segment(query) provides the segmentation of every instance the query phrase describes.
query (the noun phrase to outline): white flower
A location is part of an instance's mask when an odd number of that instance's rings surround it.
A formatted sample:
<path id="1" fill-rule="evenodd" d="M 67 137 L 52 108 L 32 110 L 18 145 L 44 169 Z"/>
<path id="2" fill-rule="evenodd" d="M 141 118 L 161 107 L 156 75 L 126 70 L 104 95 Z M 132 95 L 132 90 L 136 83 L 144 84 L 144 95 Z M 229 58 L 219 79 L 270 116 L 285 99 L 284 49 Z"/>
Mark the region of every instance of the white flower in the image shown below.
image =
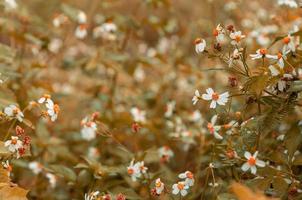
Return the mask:
<path id="1" fill-rule="evenodd" d="M 209 88 L 206 90 L 207 94 L 203 94 L 202 97 L 202 99 L 206 100 L 211 101 L 210 108 L 216 108 L 216 104 L 223 105 L 225 105 L 227 103 L 229 95 L 229 93 L 227 92 L 220 94 L 220 95 L 215 92 L 214 92 L 212 88 Z"/>
<path id="2" fill-rule="evenodd" d="M 231 43 L 232 45 L 236 45 L 240 44 L 241 40 L 245 38 L 245 35 L 242 35 L 241 31 L 234 31 L 236 32 L 231 32 L 230 34 L 230 38 L 232 39 Z"/>
<path id="3" fill-rule="evenodd" d="M 94 38 L 98 38 L 100 37 L 106 40 L 112 41 L 116 40 L 116 34 L 117 28 L 116 24 L 115 24 L 111 22 L 107 22 L 105 23 L 104 23 L 100 26 L 94 28 L 93 32 L 93 36 Z"/>
<path id="4" fill-rule="evenodd" d="M 10 175 L 11 170 L 12 172 L 12 167 L 9 162 L 9 160 L 4 161 L 6 162 L 2 162 L 2 164 L 3 168 L 7 170 L 9 177 Z"/>
<path id="5" fill-rule="evenodd" d="M 59 111 L 60 111 L 59 105 L 58 104 L 54 104 L 52 100 L 48 100 L 46 104 L 45 104 L 48 110 L 47 109 L 47 113 L 50 117 L 51 121 L 55 121 L 57 119 Z"/>
<path id="6" fill-rule="evenodd" d="M 292 51 L 290 52 L 295 52 L 296 50 L 295 41 L 294 43 L 294 38 L 289 34 L 285 37 L 284 37 L 282 41 L 284 45 L 282 51 L 283 52 Z"/>
<path id="7" fill-rule="evenodd" d="M 250 54 L 251 59 L 253 60 L 265 58 L 265 57 L 269 58 L 273 57 L 271 55 L 267 54 L 267 49 L 261 48 L 262 49 L 258 49 L 256 52 L 256 54 Z"/>
<path id="8" fill-rule="evenodd" d="M 171 101 L 167 103 L 166 107 L 166 111 L 164 115 L 166 115 L 164 116 L 168 118 L 171 117 L 175 108 L 176 103 L 174 102 L 176 101 Z"/>
<path id="9" fill-rule="evenodd" d="M 138 177 L 139 179 L 141 176 L 140 170 L 138 165 L 136 164 L 134 164 L 134 160 L 133 159 L 130 163 L 130 164 L 127 168 L 127 172 L 131 177 L 132 181 L 136 181 Z"/>
<path id="10" fill-rule="evenodd" d="M 38 101 L 38 103 L 42 104 L 43 103 L 49 103 L 50 100 L 51 102 L 51 96 L 47 94 L 44 94 Z"/>
<path id="11" fill-rule="evenodd" d="M 198 122 L 199 121 L 203 122 L 202 116 L 199 110 L 196 110 L 189 115 L 189 120 L 193 122 Z"/>
<path id="12" fill-rule="evenodd" d="M 4 108 L 4 113 L 9 117 L 14 117 L 18 119 L 18 121 L 22 122 L 24 117 L 24 116 L 23 112 L 16 106 L 14 105 L 10 105 Z"/>
<path id="13" fill-rule="evenodd" d="M 276 55 L 268 55 L 265 57 L 275 60 L 277 60 L 278 65 L 283 69 L 284 67 L 284 61 L 287 59 L 286 54 L 290 52 L 288 51 L 287 51 L 283 53 L 280 52 Z"/>
<path id="14" fill-rule="evenodd" d="M 30 162 L 28 166 L 30 170 L 33 170 L 31 171 L 35 174 L 40 174 L 38 173 L 42 172 L 43 167 L 39 162 L 33 161 L 34 162 Z"/>
<path id="15" fill-rule="evenodd" d="M 82 24 L 78 26 L 77 27 L 75 31 L 75 36 L 79 39 L 84 39 L 87 35 L 88 34 L 87 30 L 87 26 L 84 24 Z"/>
<path id="16" fill-rule="evenodd" d="M 189 188 L 189 186 L 185 184 L 186 183 L 182 181 L 180 182 L 176 183 L 178 184 L 173 184 L 172 188 L 172 192 L 175 196 L 176 195 L 179 193 L 182 195 L 180 196 L 186 196 L 188 192 L 187 191 Z"/>
<path id="17" fill-rule="evenodd" d="M 246 151 L 244 154 L 244 155 L 247 160 L 247 162 L 242 165 L 241 169 L 245 172 L 249 170 L 250 169 L 252 174 L 256 174 L 257 170 L 257 167 L 255 166 L 261 167 L 265 167 L 265 162 L 261 160 L 257 159 L 257 157 L 258 151 L 256 151 L 253 155 L 252 157 L 251 153 Z"/>
<path id="18" fill-rule="evenodd" d="M 281 5 L 289 6 L 291 8 L 298 8 L 298 5 L 296 1 L 294 0 L 278 0 L 278 5 L 283 6 Z"/>
<path id="19" fill-rule="evenodd" d="M 185 172 L 180 174 L 179 175 L 178 177 L 182 179 L 185 179 L 185 181 L 184 181 L 186 185 L 190 186 L 190 187 L 194 185 L 194 174 L 192 172 L 188 171 Z"/>
<path id="20" fill-rule="evenodd" d="M 144 123 L 146 122 L 146 117 L 145 119 L 146 112 L 141 110 L 136 107 L 132 107 L 134 108 L 131 108 L 130 113 L 131 113 L 133 118 L 135 122 L 139 122 Z"/>
<path id="21" fill-rule="evenodd" d="M 160 195 L 164 189 L 164 183 L 160 181 L 162 180 L 159 178 L 157 180 L 156 178 L 155 184 L 156 194 Z"/>
<path id="22" fill-rule="evenodd" d="M 77 17 L 78 23 L 81 24 L 85 24 L 87 22 L 87 18 L 86 14 L 82 11 L 79 11 Z"/>
<path id="23" fill-rule="evenodd" d="M 208 131 L 209 129 L 210 134 L 214 135 L 215 138 L 220 140 L 224 139 L 223 138 L 219 133 L 220 128 L 221 130 L 221 126 L 215 125 L 217 120 L 217 117 L 219 116 L 215 115 L 211 118 L 211 123 L 210 121 L 207 125 Z"/>
<path id="24" fill-rule="evenodd" d="M 10 152 L 15 153 L 13 152 L 18 152 L 18 148 L 19 149 L 23 147 L 22 143 L 17 136 L 11 136 L 11 140 L 7 140 L 4 144 L 5 148 L 6 146 Z"/>
<path id="25" fill-rule="evenodd" d="M 95 122 L 89 120 L 88 117 L 85 117 L 81 122 L 82 126 L 83 126 L 81 130 L 81 134 L 82 138 L 88 141 L 92 140 L 96 137 L 97 125 Z"/>
<path id="26" fill-rule="evenodd" d="M 54 188 L 56 187 L 57 180 L 56 176 L 51 173 L 46 173 L 46 176 L 49 182 L 51 187 Z"/>
<path id="27" fill-rule="evenodd" d="M 168 161 L 169 163 L 170 158 L 174 156 L 174 154 L 170 147 L 166 146 L 162 146 L 164 147 L 160 147 L 158 150 L 159 157 L 164 161 Z"/>
<path id="28" fill-rule="evenodd" d="M 198 90 L 195 90 L 195 93 L 192 99 L 193 105 L 195 105 L 199 100 L 200 98 L 201 100 L 201 96 Z"/>
<path id="29" fill-rule="evenodd" d="M 5 0 L 5 4 L 4 5 L 6 10 L 12 10 L 17 8 L 18 6 L 18 5 L 15 0 Z"/>
<path id="30" fill-rule="evenodd" d="M 61 39 L 55 38 L 53 39 L 52 39 L 48 45 L 48 50 L 52 52 L 53 53 L 58 53 L 60 49 L 61 48 L 63 43 Z"/>
<path id="31" fill-rule="evenodd" d="M 67 21 L 67 17 L 65 15 L 61 14 L 60 14 L 55 17 L 54 18 L 52 22 L 53 24 L 53 26 L 58 27 L 59 27 L 64 23 Z"/>
<path id="32" fill-rule="evenodd" d="M 195 45 L 195 49 L 196 53 L 201 53 L 205 51 L 206 45 L 206 41 L 203 39 L 198 38 L 194 41 Z"/>
<path id="33" fill-rule="evenodd" d="M 213 34 L 216 38 L 217 42 L 220 43 L 224 41 L 224 36 L 225 32 L 223 28 L 219 23 L 215 29 L 214 28 Z"/>
<path id="34" fill-rule="evenodd" d="M 134 165 L 138 165 L 137 166 L 140 171 L 140 173 L 145 174 L 147 172 L 148 168 L 144 166 L 144 161 L 140 161 L 142 162 L 138 162 Z"/>
<path id="35" fill-rule="evenodd" d="M 236 48 L 233 52 L 231 56 L 230 57 L 229 63 L 229 67 L 231 67 L 234 61 L 234 60 L 238 60 L 240 57 L 240 56 L 242 53 Z"/>

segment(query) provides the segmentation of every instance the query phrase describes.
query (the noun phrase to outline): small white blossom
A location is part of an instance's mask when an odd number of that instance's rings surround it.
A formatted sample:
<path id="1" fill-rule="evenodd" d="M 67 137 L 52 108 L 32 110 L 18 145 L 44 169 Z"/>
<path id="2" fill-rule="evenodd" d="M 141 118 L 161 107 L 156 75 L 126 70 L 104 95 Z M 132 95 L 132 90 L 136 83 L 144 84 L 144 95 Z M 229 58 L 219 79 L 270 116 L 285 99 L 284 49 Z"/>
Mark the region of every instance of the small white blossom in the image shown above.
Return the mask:
<path id="1" fill-rule="evenodd" d="M 169 162 L 170 158 L 174 156 L 174 154 L 170 147 L 166 146 L 164 146 L 158 149 L 159 158 L 160 156 L 161 160 Z"/>
<path id="2" fill-rule="evenodd" d="M 185 179 L 185 181 L 184 181 L 186 185 L 190 186 L 190 187 L 194 185 L 194 174 L 192 172 L 188 171 L 185 172 L 180 174 L 179 175 L 178 177 L 182 179 Z"/>
<path id="3" fill-rule="evenodd" d="M 133 118 L 135 122 L 139 122 L 144 123 L 146 122 L 146 112 L 137 108 L 138 107 L 133 107 L 132 109 L 131 107 L 130 113 L 131 113 Z"/>
<path id="4" fill-rule="evenodd" d="M 211 123 L 210 121 L 207 125 L 208 131 L 209 129 L 210 134 L 214 135 L 215 138 L 221 140 L 224 138 L 219 134 L 219 130 L 221 129 L 221 126 L 215 125 L 218 117 L 219 116 L 215 115 L 211 118 Z"/>
<path id="5" fill-rule="evenodd" d="M 46 178 L 47 178 L 49 182 L 51 187 L 54 188 L 56 187 L 57 179 L 55 175 L 51 173 L 46 173 Z"/>
<path id="6" fill-rule="evenodd" d="M 241 40 L 245 38 L 245 35 L 242 35 L 241 31 L 234 31 L 236 32 L 231 32 L 230 35 L 231 40 L 232 38 L 231 44 L 234 45 L 239 45 L 241 41 Z"/>
<path id="7" fill-rule="evenodd" d="M 271 55 L 267 54 L 267 49 L 261 48 L 262 49 L 258 49 L 256 52 L 256 54 L 250 54 L 250 56 L 252 60 L 261 59 L 265 58 L 265 57 L 269 58 L 273 57 Z"/>
<path id="8" fill-rule="evenodd" d="M 6 146 L 10 152 L 15 153 L 13 152 L 18 152 L 18 148 L 19 149 L 23 147 L 23 144 L 21 140 L 18 140 L 20 139 L 16 136 L 11 136 L 11 140 L 7 140 L 4 144 L 5 148 Z"/>
<path id="9" fill-rule="evenodd" d="M 159 178 L 157 180 L 156 178 L 155 185 L 156 194 L 160 195 L 163 191 L 164 189 L 164 183 L 160 181 L 162 180 Z"/>
<path id="10" fill-rule="evenodd" d="M 294 0 L 278 0 L 278 5 L 282 6 L 283 5 L 287 6 L 291 8 L 298 8 L 298 5 L 296 1 Z"/>
<path id="11" fill-rule="evenodd" d="M 13 117 L 17 119 L 18 119 L 19 122 L 22 122 L 24 117 L 24 116 L 23 112 L 16 106 L 14 105 L 10 105 L 4 108 L 4 113 L 9 117 Z"/>
<path id="12" fill-rule="evenodd" d="M 84 39 L 87 35 L 88 33 L 86 24 L 82 24 L 78 26 L 77 27 L 75 31 L 75 36 L 79 39 Z"/>
<path id="13" fill-rule="evenodd" d="M 181 196 L 186 196 L 188 193 L 189 186 L 185 184 L 186 183 L 182 181 L 180 182 L 179 182 L 175 184 L 173 184 L 172 189 L 172 193 L 175 195 L 179 194 L 180 192 Z"/>
<path id="14" fill-rule="evenodd" d="M 257 159 L 257 157 L 258 151 L 256 151 L 252 156 L 251 153 L 246 151 L 244 154 L 244 155 L 247 160 L 247 162 L 242 165 L 241 169 L 245 172 L 249 170 L 250 169 L 252 174 L 256 174 L 257 170 L 257 167 L 255 166 L 261 167 L 265 167 L 265 162 L 261 160 Z"/>
<path id="15" fill-rule="evenodd" d="M 194 106 L 199 100 L 200 98 L 201 100 L 201 96 L 198 90 L 195 90 L 194 97 L 193 95 L 192 102 Z"/>
<path id="16" fill-rule="evenodd" d="M 81 121 L 82 128 L 81 130 L 81 134 L 82 138 L 88 141 L 90 141 L 94 139 L 96 137 L 97 125 L 96 123 L 88 119 L 90 118 L 86 117 Z"/>
<path id="17" fill-rule="evenodd" d="M 80 11 L 79 10 L 77 17 L 78 23 L 81 24 L 85 24 L 87 21 L 87 17 L 85 13 L 86 12 Z"/>
<path id="18" fill-rule="evenodd" d="M 201 53 L 205 51 L 206 45 L 206 41 L 203 39 L 197 38 L 194 43 L 195 43 L 195 49 L 196 53 Z"/>
<path id="19" fill-rule="evenodd" d="M 33 170 L 31 171 L 35 174 L 38 174 L 42 172 L 43 168 L 43 167 L 40 163 L 36 161 L 33 161 L 29 163 L 28 166 L 30 170 Z"/>
<path id="20" fill-rule="evenodd" d="M 214 92 L 212 88 L 208 88 L 206 91 L 207 93 L 202 95 L 202 99 L 206 100 L 211 101 L 210 108 L 216 108 L 216 104 L 220 105 L 224 105 L 226 104 L 228 100 L 229 94 L 228 92 L 223 93 L 219 95 L 218 93 Z"/>

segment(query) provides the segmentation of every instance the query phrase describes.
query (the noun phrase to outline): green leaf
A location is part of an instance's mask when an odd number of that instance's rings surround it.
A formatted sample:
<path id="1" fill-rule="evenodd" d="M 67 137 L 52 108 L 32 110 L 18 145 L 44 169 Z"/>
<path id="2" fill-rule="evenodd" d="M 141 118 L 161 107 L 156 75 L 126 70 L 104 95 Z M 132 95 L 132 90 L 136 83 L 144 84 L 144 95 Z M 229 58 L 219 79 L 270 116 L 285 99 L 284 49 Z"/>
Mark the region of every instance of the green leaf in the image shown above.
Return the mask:
<path id="1" fill-rule="evenodd" d="M 62 165 L 51 165 L 50 168 L 57 174 L 62 176 L 67 180 L 73 182 L 75 182 L 77 177 L 74 171 L 67 167 Z"/>

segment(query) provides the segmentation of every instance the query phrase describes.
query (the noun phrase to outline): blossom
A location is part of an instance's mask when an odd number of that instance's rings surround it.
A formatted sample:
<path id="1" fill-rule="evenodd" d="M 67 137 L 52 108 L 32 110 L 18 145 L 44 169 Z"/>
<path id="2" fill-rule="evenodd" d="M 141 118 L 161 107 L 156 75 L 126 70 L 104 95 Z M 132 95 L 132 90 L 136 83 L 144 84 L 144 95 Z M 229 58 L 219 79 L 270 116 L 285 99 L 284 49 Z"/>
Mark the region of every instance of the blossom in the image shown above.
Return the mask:
<path id="1" fill-rule="evenodd" d="M 280 74 L 280 70 L 275 66 L 271 65 L 268 67 L 270 71 L 272 76 L 278 76 Z"/>
<path id="2" fill-rule="evenodd" d="M 175 108 L 176 103 L 174 102 L 176 101 L 171 101 L 167 103 L 166 107 L 166 111 L 164 115 L 166 115 L 164 116 L 168 118 L 171 117 Z"/>
<path id="3" fill-rule="evenodd" d="M 170 147 L 166 146 L 162 146 L 164 147 L 160 147 L 158 150 L 159 157 L 161 158 L 161 161 L 165 161 L 169 162 L 170 158 L 174 156 L 174 154 Z"/>
<path id="4" fill-rule="evenodd" d="M 35 174 L 39 174 L 41 171 L 42 173 L 43 167 L 39 162 L 35 161 L 31 162 L 28 164 L 29 169 L 32 170 L 33 173 Z"/>
<path id="5" fill-rule="evenodd" d="M 287 6 L 291 8 L 298 8 L 298 5 L 296 1 L 294 0 L 278 0 L 278 5 L 282 6 L 283 5 Z"/>
<path id="6" fill-rule="evenodd" d="M 246 151 L 244 154 L 244 155 L 247 160 L 247 162 L 242 165 L 241 169 L 245 172 L 249 170 L 250 169 L 252 174 L 256 174 L 257 168 L 256 166 L 261 167 L 265 167 L 265 162 L 261 160 L 257 159 L 257 157 L 258 151 L 256 151 L 252 156 L 251 153 Z"/>
<path id="7" fill-rule="evenodd" d="M 287 51 L 283 53 L 280 52 L 276 55 L 267 55 L 267 58 L 274 59 L 272 60 L 277 60 L 277 64 L 282 68 L 284 68 L 284 61 L 287 59 L 286 54 L 290 52 L 288 51 Z"/>
<path id="8" fill-rule="evenodd" d="M 193 105 L 195 105 L 199 100 L 200 98 L 201 100 L 201 96 L 198 90 L 195 90 L 195 91 L 194 95 L 192 99 Z"/>
<path id="9" fill-rule="evenodd" d="M 294 52 L 296 51 L 296 47 L 294 42 L 294 38 L 289 34 L 285 37 L 284 37 L 282 41 L 284 45 L 282 51 L 285 52 L 289 51 Z"/>
<path id="10" fill-rule="evenodd" d="M 172 188 L 172 192 L 175 196 L 176 195 L 179 193 L 182 195 L 180 196 L 186 196 L 188 192 L 187 191 L 189 188 L 188 184 L 187 186 L 186 183 L 184 181 L 180 181 L 182 182 L 179 182 L 175 184 L 173 184 Z"/>
<path id="11" fill-rule="evenodd" d="M 250 57 L 253 59 L 251 60 L 261 59 L 267 57 L 267 58 L 271 58 L 271 55 L 267 54 L 267 49 L 261 48 L 262 49 L 258 49 L 256 52 L 256 54 L 250 54 Z"/>
<path id="12" fill-rule="evenodd" d="M 5 0 L 4 2 L 5 4 L 4 5 L 6 10 L 12 10 L 17 8 L 18 6 L 18 5 L 15 0 Z"/>
<path id="13" fill-rule="evenodd" d="M 223 42 L 224 38 L 224 34 L 225 32 L 223 28 L 219 23 L 217 26 L 213 31 L 213 37 L 214 35 L 218 43 L 219 42 Z"/>
<path id="14" fill-rule="evenodd" d="M 133 159 L 130 163 L 130 164 L 127 168 L 127 172 L 131 177 L 132 181 L 136 181 L 138 177 L 139 179 L 141 176 L 140 170 L 138 165 L 136 164 L 134 164 L 134 160 Z"/>
<path id="15" fill-rule="evenodd" d="M 3 168 L 7 170 L 8 174 L 9 176 L 10 174 L 10 173 L 12 170 L 12 165 L 10 165 L 9 160 L 4 161 L 6 162 L 2 162 L 2 164 Z"/>
<path id="16" fill-rule="evenodd" d="M 52 52 L 53 53 L 58 53 L 60 49 L 61 48 L 63 43 L 61 39 L 57 38 L 53 38 L 55 39 L 52 39 L 48 45 L 48 50 Z"/>
<path id="17" fill-rule="evenodd" d="M 88 119 L 90 118 L 86 117 L 81 121 L 82 128 L 81 130 L 81 134 L 82 138 L 88 141 L 89 141 L 95 138 L 96 137 L 97 125 L 96 123 Z"/>
<path id="18" fill-rule="evenodd" d="M 94 28 L 93 31 L 93 36 L 94 38 L 98 38 L 100 37 L 106 40 L 112 41 L 116 40 L 116 34 L 117 28 L 116 24 L 115 24 L 111 22 L 106 22 L 101 25 Z"/>
<path id="19" fill-rule="evenodd" d="M 20 140 L 19 139 L 17 136 L 11 136 L 11 140 L 7 140 L 4 144 L 5 148 L 6 146 L 10 152 L 15 153 L 13 152 L 18 152 L 18 148 L 19 149 L 23 147 L 22 141 Z"/>
<path id="20" fill-rule="evenodd" d="M 60 111 L 59 105 L 58 104 L 54 104 L 52 100 L 49 101 L 48 100 L 46 104 L 45 104 L 48 110 L 47 109 L 47 113 L 50 117 L 51 121 L 55 121 L 57 119 L 59 111 Z"/>
<path id="21" fill-rule="evenodd" d="M 84 39 L 87 35 L 88 34 L 87 29 L 87 25 L 85 24 L 81 24 L 78 26 L 77 27 L 75 31 L 75 36 L 79 39 Z"/>
<path id="22" fill-rule="evenodd" d="M 230 57 L 229 63 L 229 67 L 231 67 L 234 61 L 234 60 L 238 60 L 240 57 L 240 56 L 242 53 L 236 48 L 233 52 L 231 56 Z"/>
<path id="23" fill-rule="evenodd" d="M 140 161 L 142 162 L 137 162 L 136 165 L 137 165 L 139 170 L 140 170 L 140 173 L 145 174 L 147 172 L 148 168 L 144 166 L 144 161 Z"/>
<path id="24" fill-rule="evenodd" d="M 13 105 L 10 105 L 4 108 L 4 113 L 9 117 L 16 117 L 14 118 L 18 119 L 18 121 L 22 122 L 24 117 L 24 115 L 22 111 L 16 106 L 12 104 Z"/>
<path id="25" fill-rule="evenodd" d="M 236 32 L 231 32 L 230 34 L 230 38 L 232 39 L 231 43 L 232 45 L 236 45 L 240 44 L 241 40 L 245 38 L 247 36 L 243 35 L 242 35 L 241 31 L 234 31 Z"/>
<path id="26" fill-rule="evenodd" d="M 64 15 L 62 14 L 58 14 L 60 15 L 56 15 L 54 18 L 52 22 L 53 24 L 53 26 L 58 27 L 59 27 L 69 19 Z"/>
<path id="27" fill-rule="evenodd" d="M 201 53 L 205 51 L 206 45 L 206 41 L 204 39 L 198 38 L 194 41 L 195 45 L 195 49 L 196 53 Z"/>
<path id="28" fill-rule="evenodd" d="M 228 100 L 229 94 L 228 92 L 225 92 L 219 95 L 218 93 L 214 92 L 212 88 L 208 88 L 206 91 L 207 93 L 202 95 L 202 99 L 210 101 L 211 100 L 210 108 L 216 108 L 216 104 L 223 105 L 225 105 L 226 104 Z"/>
<path id="29" fill-rule="evenodd" d="M 156 194 L 159 195 L 161 194 L 164 189 L 164 183 L 160 181 L 162 180 L 159 178 L 157 178 L 155 182 L 155 186 Z"/>
<path id="30" fill-rule="evenodd" d="M 38 103 L 42 104 L 45 103 L 49 103 L 51 100 L 51 95 L 47 94 L 44 94 L 39 100 L 38 98 Z"/>
<path id="31" fill-rule="evenodd" d="M 87 17 L 85 13 L 86 12 L 80 11 L 79 10 L 77 17 L 78 23 L 81 24 L 85 24 L 87 21 Z"/>
<path id="32" fill-rule="evenodd" d="M 215 115 L 211 118 L 211 122 L 208 123 L 207 126 L 208 129 L 211 134 L 214 135 L 215 138 L 220 140 L 224 138 L 217 132 L 221 129 L 221 126 L 215 125 L 217 120 L 217 117 L 219 116 Z"/>
<path id="33" fill-rule="evenodd" d="M 178 177 L 182 179 L 185 179 L 185 181 L 184 181 L 186 185 L 190 186 L 190 187 L 194 185 L 194 174 L 192 172 L 188 171 L 185 172 L 180 174 L 179 175 Z"/>
<path id="34" fill-rule="evenodd" d="M 46 178 L 47 178 L 49 182 L 51 187 L 54 188 L 56 187 L 57 179 L 55 175 L 51 173 L 46 173 Z"/>
<path id="35" fill-rule="evenodd" d="M 134 108 L 131 108 L 130 113 L 132 114 L 132 118 L 133 117 L 135 122 L 139 122 L 144 123 L 146 122 L 146 117 L 145 119 L 146 112 L 141 110 L 136 107 L 132 107 Z"/>

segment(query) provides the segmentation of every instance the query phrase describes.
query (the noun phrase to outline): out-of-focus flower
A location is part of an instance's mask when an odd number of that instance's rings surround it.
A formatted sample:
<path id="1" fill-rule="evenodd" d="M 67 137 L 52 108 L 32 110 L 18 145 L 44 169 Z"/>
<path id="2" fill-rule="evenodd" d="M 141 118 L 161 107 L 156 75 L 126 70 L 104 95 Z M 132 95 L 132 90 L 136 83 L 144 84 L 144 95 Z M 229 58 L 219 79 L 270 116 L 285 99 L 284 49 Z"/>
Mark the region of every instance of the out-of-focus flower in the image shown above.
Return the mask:
<path id="1" fill-rule="evenodd" d="M 79 39 L 84 39 L 87 35 L 88 33 L 87 28 L 88 28 L 86 24 L 81 24 L 79 25 L 78 25 L 75 31 L 75 36 Z"/>
<path id="2" fill-rule="evenodd" d="M 232 39 L 231 44 L 234 45 L 239 45 L 242 39 L 243 39 L 247 36 L 241 34 L 243 33 L 240 31 L 234 31 L 236 32 L 231 32 L 230 35 L 231 41 Z"/>
<path id="3" fill-rule="evenodd" d="M 282 6 L 283 5 L 287 6 L 291 8 L 298 8 L 298 5 L 296 1 L 294 0 L 278 0 L 278 5 Z"/>
<path id="4" fill-rule="evenodd" d="M 98 159 L 100 155 L 100 154 L 99 150 L 95 147 L 89 147 L 88 152 L 88 157 L 91 159 Z"/>
<path id="5" fill-rule="evenodd" d="M 22 141 L 20 140 L 19 139 L 17 136 L 11 136 L 11 140 L 7 140 L 4 144 L 4 146 L 8 148 L 9 151 L 13 153 L 18 152 L 18 148 L 19 149 L 23 147 Z"/>
<path id="6" fill-rule="evenodd" d="M 3 168 L 7 170 L 9 177 L 10 175 L 10 174 L 12 171 L 12 166 L 9 162 L 9 160 L 4 161 L 6 162 L 2 162 L 2 164 Z"/>
<path id="7" fill-rule="evenodd" d="M 48 100 L 46 104 L 45 104 L 48 110 L 47 109 L 47 113 L 50 117 L 51 121 L 53 121 L 53 122 L 57 119 L 59 111 L 60 111 L 60 108 L 58 104 L 54 104 L 52 100 L 49 101 Z"/>
<path id="8" fill-rule="evenodd" d="M 96 123 L 92 121 L 87 117 L 85 117 L 81 122 L 82 129 L 81 130 L 81 134 L 82 138 L 88 141 L 90 141 L 94 139 L 96 137 L 97 125 Z"/>
<path id="9" fill-rule="evenodd" d="M 77 20 L 79 24 L 86 24 L 87 20 L 87 16 L 86 16 L 85 12 L 81 11 L 79 11 L 77 16 Z"/>
<path id="10" fill-rule="evenodd" d="M 264 57 L 271 58 L 271 55 L 267 54 L 267 49 L 261 48 L 262 49 L 258 49 L 256 52 L 256 54 L 250 54 L 250 56 L 252 60 L 261 59 L 266 58 Z"/>
<path id="11" fill-rule="evenodd" d="M 242 165 L 241 169 L 245 172 L 249 170 L 250 169 L 252 174 L 256 174 L 257 170 L 257 167 L 255 166 L 261 167 L 265 167 L 265 162 L 261 160 L 257 159 L 258 151 L 256 151 L 252 156 L 251 153 L 246 151 L 244 154 L 244 155 L 247 160 L 247 162 Z"/>
<path id="12" fill-rule="evenodd" d="M 22 111 L 15 105 L 11 104 L 13 105 L 10 105 L 4 108 L 4 113 L 9 117 L 13 117 L 17 119 L 18 119 L 19 122 L 22 122 L 24 117 L 24 115 Z"/>
<path id="13" fill-rule="evenodd" d="M 166 111 L 164 115 L 166 115 L 164 116 L 168 118 L 171 117 L 175 108 L 176 103 L 174 102 L 176 101 L 171 101 L 167 103 L 166 107 Z"/>
<path id="14" fill-rule="evenodd" d="M 43 167 L 44 166 L 40 165 L 42 164 L 36 161 L 33 161 L 29 163 L 28 166 L 31 171 L 35 174 L 39 174 L 41 171 L 42 173 Z"/>
<path id="15" fill-rule="evenodd" d="M 46 178 L 47 178 L 49 182 L 51 187 L 54 188 L 56 187 L 57 182 L 57 178 L 54 174 L 50 173 L 46 173 Z"/>
<path id="16" fill-rule="evenodd" d="M 190 187 L 194 185 L 194 174 L 192 172 L 188 171 L 185 172 L 180 174 L 179 175 L 178 177 L 182 179 L 185 179 L 185 181 L 184 181 L 186 185 L 190 186 Z"/>
<path id="17" fill-rule="evenodd" d="M 216 115 L 214 115 L 211 119 L 211 123 L 210 121 L 207 125 L 208 131 L 209 129 L 210 134 L 214 135 L 215 138 L 220 140 L 224 138 L 219 134 L 219 130 L 221 129 L 221 126 L 215 125 L 217 121 L 218 116 Z"/>
<path id="18" fill-rule="evenodd" d="M 229 63 L 229 67 L 231 67 L 234 61 L 239 59 L 241 54 L 243 54 L 236 48 L 233 52 L 231 56 L 230 55 Z"/>
<path id="19" fill-rule="evenodd" d="M 193 105 L 195 105 L 201 98 L 201 96 L 198 90 L 195 90 L 195 91 L 194 95 L 192 99 Z"/>
<path id="20" fill-rule="evenodd" d="M 172 194 L 176 195 L 180 193 L 182 197 L 183 196 L 186 196 L 188 193 L 189 186 L 184 183 L 186 182 L 182 181 L 180 182 L 179 182 L 175 184 L 173 184 L 172 189 Z"/>
<path id="21" fill-rule="evenodd" d="M 117 28 L 116 24 L 115 24 L 111 22 L 106 22 L 101 25 L 93 29 L 93 36 L 94 38 L 98 38 L 101 37 L 103 39 L 107 40 L 112 41 L 116 40 L 116 34 Z"/>
<path id="22" fill-rule="evenodd" d="M 284 61 L 287 59 L 286 54 L 290 52 L 288 51 L 283 53 L 280 52 L 276 55 L 267 55 L 267 58 L 274 59 L 272 60 L 277 60 L 278 65 L 282 68 L 284 68 Z"/>
<path id="23" fill-rule="evenodd" d="M 58 27 L 59 27 L 66 22 L 67 22 L 68 18 L 64 15 L 63 14 L 60 14 L 56 15 L 53 19 L 52 24 L 53 22 L 53 26 Z"/>
<path id="24" fill-rule="evenodd" d="M 53 53 L 58 53 L 60 49 L 61 48 L 63 43 L 61 39 L 57 38 L 53 38 L 55 39 L 52 39 L 48 45 L 48 50 L 52 52 Z"/>
<path id="25" fill-rule="evenodd" d="M 126 196 L 120 193 L 121 194 L 116 195 L 116 200 L 126 200 Z"/>
<path id="26" fill-rule="evenodd" d="M 135 122 L 141 123 L 145 123 L 146 121 L 146 112 L 137 108 L 138 107 L 135 107 L 131 108 L 130 112 Z"/>
<path id="27" fill-rule="evenodd" d="M 280 73 L 279 69 L 277 69 L 277 67 L 273 65 L 271 65 L 268 67 L 270 71 L 272 76 L 278 76 Z"/>
<path id="28" fill-rule="evenodd" d="M 224 105 L 226 104 L 228 100 L 229 94 L 228 92 L 225 92 L 219 95 L 218 93 L 214 92 L 215 91 L 211 88 L 210 88 L 206 89 L 206 91 L 207 93 L 202 95 L 202 99 L 209 101 L 211 101 L 210 108 L 216 108 L 216 104 L 220 105 Z"/>
<path id="29" fill-rule="evenodd" d="M 38 98 L 38 103 L 42 104 L 45 103 L 49 103 L 47 102 L 51 101 L 51 96 L 48 94 L 44 94 L 39 100 Z"/>
<path id="30" fill-rule="evenodd" d="M 17 8 L 18 6 L 18 5 L 15 0 L 5 0 L 4 2 L 5 10 L 12 10 Z"/>
<path id="31" fill-rule="evenodd" d="M 204 39 L 198 38 L 197 39 L 196 38 L 194 42 L 195 44 L 195 49 L 196 53 L 201 53 L 205 51 L 206 45 L 206 41 Z"/>
<path id="32" fill-rule="evenodd" d="M 140 66 L 136 67 L 136 68 L 133 75 L 136 81 L 141 82 L 145 79 L 146 75 L 144 69 Z"/>
<path id="33" fill-rule="evenodd" d="M 220 43 L 224 41 L 224 36 L 225 32 L 223 28 L 219 23 L 217 26 L 213 31 L 213 36 L 215 36 L 217 42 Z"/>
<path id="34" fill-rule="evenodd" d="M 96 199 L 100 193 L 99 191 L 95 191 L 93 192 L 88 193 L 90 194 L 86 193 L 85 192 L 84 199 L 85 200 L 96 200 Z"/>
<path id="35" fill-rule="evenodd" d="M 159 195 L 163 192 L 165 186 L 163 182 L 162 182 L 160 178 L 157 178 L 155 182 L 155 186 L 156 194 Z"/>
<path id="36" fill-rule="evenodd" d="M 175 155 L 174 154 L 170 147 L 168 146 L 162 146 L 164 147 L 160 147 L 158 150 L 158 153 L 160 158 L 162 162 L 169 162 L 170 158 L 171 158 Z"/>
<path id="37" fill-rule="evenodd" d="M 289 34 L 285 37 L 284 37 L 282 41 L 284 45 L 282 51 L 283 52 L 292 51 L 290 52 L 295 52 L 296 50 L 295 41 L 294 43 L 294 38 Z"/>

